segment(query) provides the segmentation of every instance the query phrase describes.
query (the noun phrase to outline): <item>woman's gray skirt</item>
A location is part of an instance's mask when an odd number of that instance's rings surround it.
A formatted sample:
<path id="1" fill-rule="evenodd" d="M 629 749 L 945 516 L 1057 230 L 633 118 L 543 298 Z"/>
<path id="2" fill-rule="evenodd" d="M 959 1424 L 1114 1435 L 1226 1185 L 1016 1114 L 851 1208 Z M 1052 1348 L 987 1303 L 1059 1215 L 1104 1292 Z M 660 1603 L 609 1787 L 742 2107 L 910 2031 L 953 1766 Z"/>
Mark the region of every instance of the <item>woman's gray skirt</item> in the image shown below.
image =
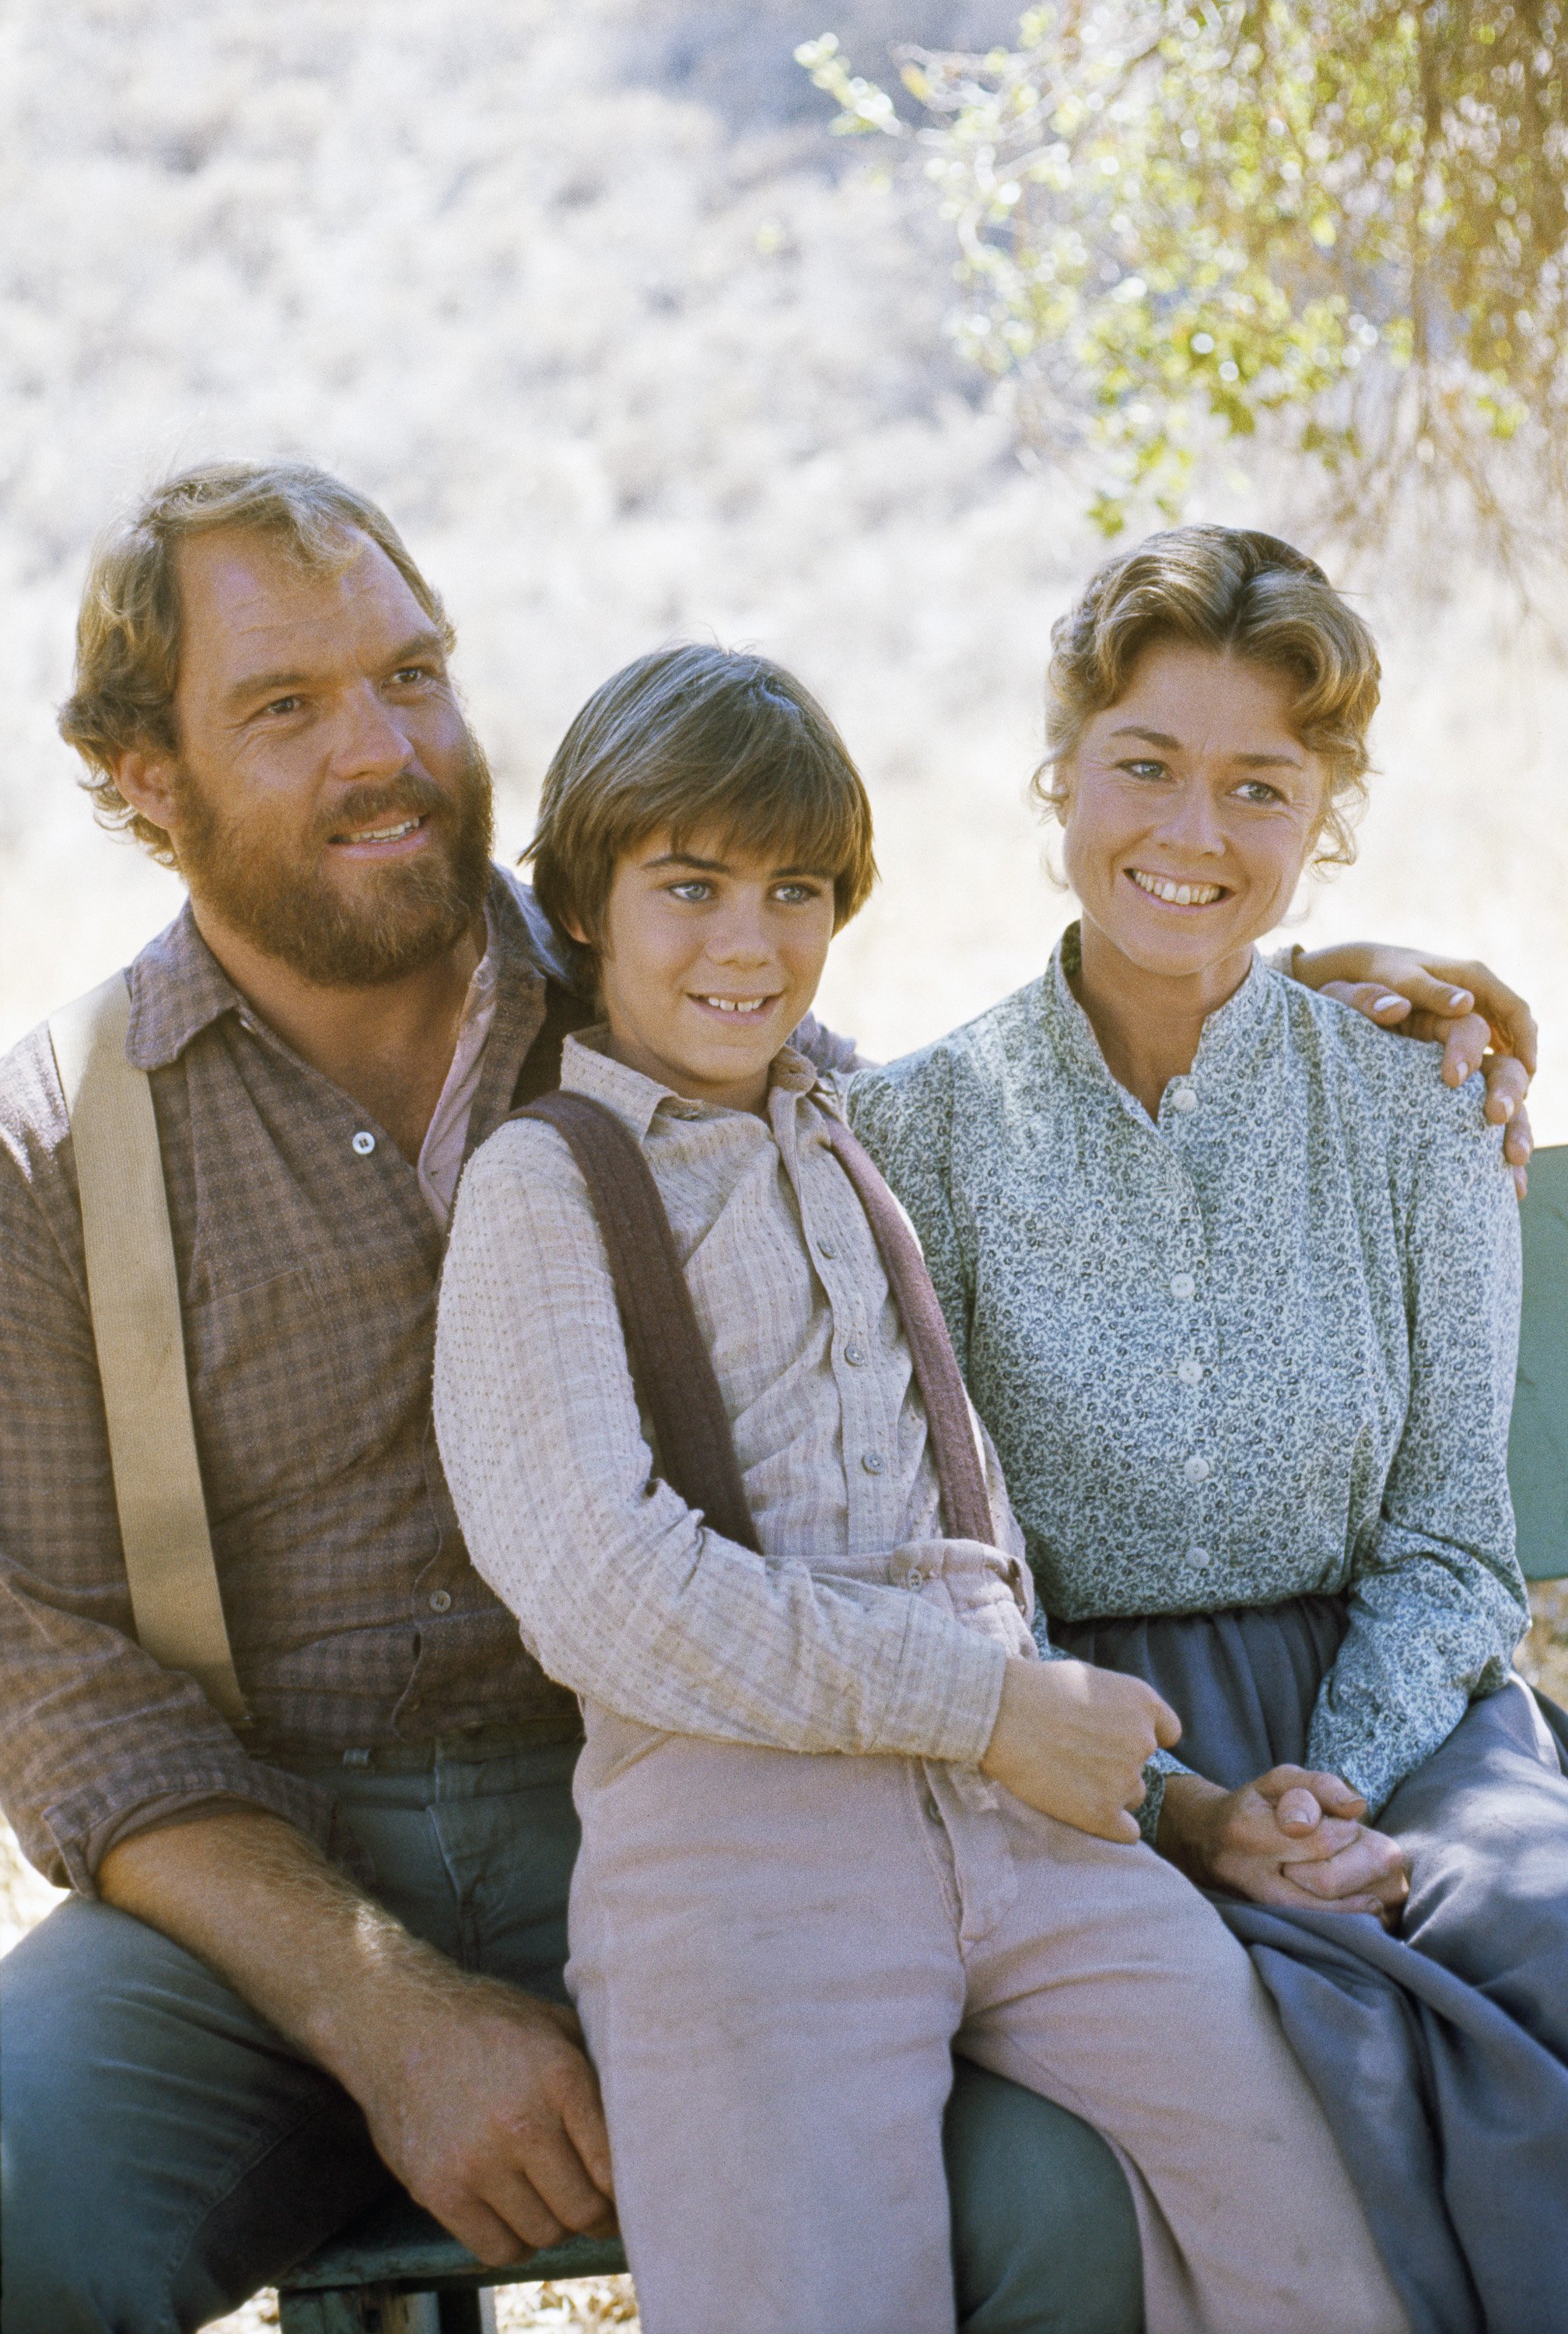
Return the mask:
<path id="1" fill-rule="evenodd" d="M 1331 2120 L 1417 2334 L 1529 2334 L 1568 2323 L 1568 1718 L 1517 1680 L 1473 1705 L 1442 1747 L 1396 1790 L 1377 1821 L 1406 1850 L 1411 1889 L 1397 1938 L 1369 1915 L 1278 1912 L 1223 1895 L 1215 1901 L 1250 1951 Z M 1144 1677 L 1170 1702 L 1184 1724 L 1178 1755 L 1198 1772 L 1231 1789 L 1280 1763 L 1303 1764 L 1312 1708 L 1348 1625 L 1343 1599 L 1309 1596 L 1270 1608 L 1050 1625 L 1053 1642 L 1082 1660 Z"/>

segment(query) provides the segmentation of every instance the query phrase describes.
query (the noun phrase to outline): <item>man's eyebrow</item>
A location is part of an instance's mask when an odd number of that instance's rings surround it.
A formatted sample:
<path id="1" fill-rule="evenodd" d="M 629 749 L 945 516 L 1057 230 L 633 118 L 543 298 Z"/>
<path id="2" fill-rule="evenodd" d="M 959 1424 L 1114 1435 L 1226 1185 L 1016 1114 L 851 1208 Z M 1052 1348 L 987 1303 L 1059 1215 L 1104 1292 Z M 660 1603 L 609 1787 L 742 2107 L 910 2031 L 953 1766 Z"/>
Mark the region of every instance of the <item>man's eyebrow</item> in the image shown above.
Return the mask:
<path id="1" fill-rule="evenodd" d="M 278 670 L 241 676 L 224 691 L 224 703 L 233 705 L 263 697 L 293 691 L 321 676 L 298 668 Z M 445 652 L 443 639 L 434 629 L 425 629 L 403 641 L 386 661 L 386 669 L 392 671 L 420 656 Z"/>
<path id="2" fill-rule="evenodd" d="M 1111 733 L 1112 737 L 1134 737 L 1169 750 L 1181 751 L 1181 741 L 1170 734 L 1136 725 L 1124 725 Z M 1228 758 L 1247 767 L 1275 767 L 1300 768 L 1300 758 L 1288 753 L 1237 753 Z"/>

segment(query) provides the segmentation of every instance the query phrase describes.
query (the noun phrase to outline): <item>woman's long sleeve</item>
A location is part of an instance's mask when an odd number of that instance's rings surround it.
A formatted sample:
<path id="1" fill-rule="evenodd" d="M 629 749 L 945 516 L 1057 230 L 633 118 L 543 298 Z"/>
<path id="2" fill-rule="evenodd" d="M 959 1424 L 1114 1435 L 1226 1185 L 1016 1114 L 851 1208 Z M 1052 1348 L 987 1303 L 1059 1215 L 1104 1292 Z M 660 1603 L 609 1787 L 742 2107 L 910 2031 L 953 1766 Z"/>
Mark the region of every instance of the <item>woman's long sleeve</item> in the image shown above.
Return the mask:
<path id="1" fill-rule="evenodd" d="M 1478 1124 L 1463 1133 L 1450 1122 L 1432 1131 L 1414 1161 L 1403 1219 L 1410 1380 L 1403 1430 L 1384 1488 L 1380 1516 L 1352 1557 L 1349 1631 L 1317 1700 L 1308 1749 L 1313 1765 L 1340 1773 L 1367 1798 L 1374 1816 L 1400 1782 L 1436 1750 L 1457 1723 L 1471 1698 L 1503 1685 L 1529 1613 L 1515 1556 L 1505 1454 L 1516 1360 L 1520 1281 L 1518 1206 L 1499 1157 L 1500 1131 Z"/>

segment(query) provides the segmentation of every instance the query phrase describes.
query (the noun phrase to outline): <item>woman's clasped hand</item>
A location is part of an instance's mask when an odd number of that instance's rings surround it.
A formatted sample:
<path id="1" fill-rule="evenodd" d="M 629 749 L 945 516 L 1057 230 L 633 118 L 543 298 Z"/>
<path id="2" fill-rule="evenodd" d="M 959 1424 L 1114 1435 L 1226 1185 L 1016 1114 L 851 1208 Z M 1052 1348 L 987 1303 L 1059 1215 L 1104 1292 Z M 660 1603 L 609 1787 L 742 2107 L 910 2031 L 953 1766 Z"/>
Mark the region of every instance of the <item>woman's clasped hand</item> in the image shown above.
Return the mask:
<path id="1" fill-rule="evenodd" d="M 1229 1792 L 1195 1774 L 1173 1774 L 1167 1780 L 1159 1831 L 1158 1847 L 1201 1886 L 1224 1889 L 1262 1904 L 1288 1909 L 1371 1914 L 1393 1929 L 1409 1888 L 1400 1843 L 1366 1823 L 1367 1801 L 1333 1774 L 1284 1763 Z"/>

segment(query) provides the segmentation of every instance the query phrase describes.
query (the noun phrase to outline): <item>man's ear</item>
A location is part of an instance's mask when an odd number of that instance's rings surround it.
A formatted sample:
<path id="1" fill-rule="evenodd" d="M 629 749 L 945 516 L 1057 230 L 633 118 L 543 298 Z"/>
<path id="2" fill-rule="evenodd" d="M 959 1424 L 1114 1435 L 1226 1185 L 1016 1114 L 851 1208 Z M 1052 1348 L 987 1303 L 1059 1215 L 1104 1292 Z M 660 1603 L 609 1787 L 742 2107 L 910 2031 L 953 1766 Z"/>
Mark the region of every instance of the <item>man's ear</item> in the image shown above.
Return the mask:
<path id="1" fill-rule="evenodd" d="M 120 756 L 113 771 L 115 786 L 130 807 L 159 827 L 172 834 L 178 824 L 178 793 L 175 763 L 169 755 L 143 748 L 130 748 Z"/>

